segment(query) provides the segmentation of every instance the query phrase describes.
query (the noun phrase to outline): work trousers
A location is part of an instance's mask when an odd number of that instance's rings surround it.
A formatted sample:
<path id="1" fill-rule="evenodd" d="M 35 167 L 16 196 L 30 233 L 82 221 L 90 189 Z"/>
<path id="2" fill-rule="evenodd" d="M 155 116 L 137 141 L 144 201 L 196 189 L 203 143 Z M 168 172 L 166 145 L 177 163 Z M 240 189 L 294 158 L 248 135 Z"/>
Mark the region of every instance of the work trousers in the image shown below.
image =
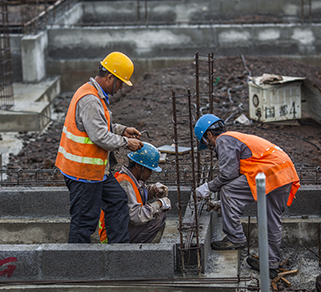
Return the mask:
<path id="1" fill-rule="evenodd" d="M 151 243 L 159 231 L 165 223 L 165 222 L 167 215 L 164 213 L 155 213 L 153 219 L 149 221 L 142 225 L 135 225 L 131 223 L 129 225 L 129 231 L 130 243 Z"/>
<path id="2" fill-rule="evenodd" d="M 96 230 L 98 223 L 101 209 L 103 209 L 105 213 L 105 219 L 106 231 L 108 235 L 108 243 L 129 243 L 129 236 L 128 227 L 129 219 L 128 200 L 126 192 L 122 188 L 112 174 L 108 175 L 106 180 L 96 183 L 89 183 L 76 181 L 65 177 L 65 181 L 70 193 L 70 213 L 71 219 L 68 243 L 91 243 L 91 236 Z"/>
<path id="3" fill-rule="evenodd" d="M 229 183 L 221 187 L 220 192 L 222 215 L 222 224 L 223 232 L 227 234 L 227 238 L 233 243 L 241 243 L 246 241 L 246 240 L 240 220 L 246 206 L 254 201 L 252 194 L 245 175 L 242 175 Z M 280 247 L 282 235 L 282 225 L 281 221 L 282 213 L 285 211 L 286 205 L 292 184 L 287 184 L 276 189 L 266 195 L 267 219 L 268 242 L 269 264 L 269 268 L 273 269 L 278 268 L 280 260 Z"/>

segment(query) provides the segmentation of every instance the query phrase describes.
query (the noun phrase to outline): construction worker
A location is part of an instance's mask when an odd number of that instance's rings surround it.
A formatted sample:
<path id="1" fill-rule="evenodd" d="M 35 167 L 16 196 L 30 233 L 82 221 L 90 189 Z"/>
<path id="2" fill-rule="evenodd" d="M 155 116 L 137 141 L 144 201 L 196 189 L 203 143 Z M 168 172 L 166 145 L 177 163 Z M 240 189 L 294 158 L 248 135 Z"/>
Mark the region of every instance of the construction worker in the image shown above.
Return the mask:
<path id="1" fill-rule="evenodd" d="M 144 142 L 144 146 L 139 150 L 128 154 L 129 159 L 129 163 L 127 167 L 123 166 L 121 170 L 114 175 L 127 194 L 128 198 L 129 218 L 129 235 L 131 243 L 151 243 L 159 231 L 160 234 L 165 228 L 166 211 L 171 208 L 171 204 L 170 200 L 167 196 L 168 192 L 168 188 L 164 185 L 158 182 L 156 184 L 146 185 L 145 183 L 151 175 L 153 170 L 160 173 L 161 169 L 158 165 L 160 155 L 158 150 L 151 144 Z M 99 226 L 99 233 L 101 242 L 105 243 L 109 242 L 109 233 L 106 234 L 105 224 L 106 220 L 104 211 L 101 211 Z"/>
<path id="2" fill-rule="evenodd" d="M 266 177 L 266 195 L 269 261 L 270 277 L 273 278 L 277 275 L 280 261 L 280 247 L 282 231 L 281 218 L 286 206 L 290 206 L 296 193 L 300 186 L 299 179 L 292 161 L 282 149 L 268 141 L 257 136 L 231 131 L 224 131 L 224 121 L 212 114 L 207 114 L 200 117 L 195 126 L 194 131 L 199 143 L 199 149 L 209 148 L 215 152 L 218 160 L 220 172 L 213 180 L 200 186 L 196 190 L 197 199 L 206 199 L 210 197 L 211 192 L 219 192 L 221 202 L 222 228 L 226 236 L 223 240 L 212 242 L 211 247 L 218 250 L 237 249 L 245 247 L 247 242 L 240 222 L 240 218 L 244 210 L 245 206 L 257 199 L 256 182 L 255 178 L 258 173 L 263 172 Z M 246 260 L 252 268 L 259 270 L 259 260 L 255 257 L 251 256 Z"/>
<path id="3" fill-rule="evenodd" d="M 90 78 L 89 82 L 84 84 L 75 92 L 69 106 L 62 133 L 56 161 L 56 165 L 61 171 L 64 176 L 66 184 L 70 192 L 70 213 L 71 219 L 68 243 L 91 243 L 91 236 L 97 227 L 101 208 L 106 212 L 107 228 L 110 243 L 129 243 L 128 223 L 129 219 L 126 194 L 110 171 L 115 163 L 113 152 L 121 147 L 126 147 L 133 151 L 139 150 L 143 145 L 139 139 L 140 133 L 137 129 L 117 124 L 112 124 L 112 118 L 109 109 L 109 94 L 112 95 L 122 88 L 123 83 L 132 86 L 130 79 L 134 69 L 132 61 L 125 55 L 119 52 L 112 52 L 100 63 L 98 73 L 95 78 Z"/>

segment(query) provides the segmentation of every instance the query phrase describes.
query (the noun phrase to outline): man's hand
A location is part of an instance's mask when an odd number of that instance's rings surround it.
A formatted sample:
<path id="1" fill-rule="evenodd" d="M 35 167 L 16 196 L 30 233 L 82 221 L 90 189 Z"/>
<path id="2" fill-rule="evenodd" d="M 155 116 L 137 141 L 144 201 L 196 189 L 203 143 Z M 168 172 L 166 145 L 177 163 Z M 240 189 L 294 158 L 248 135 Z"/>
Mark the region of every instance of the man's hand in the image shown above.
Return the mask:
<path id="1" fill-rule="evenodd" d="M 144 145 L 141 141 L 135 138 L 128 138 L 128 143 L 127 148 L 131 150 L 132 151 L 136 151 L 141 149 Z"/>
<path id="2" fill-rule="evenodd" d="M 133 138 L 140 139 L 141 135 L 141 134 L 136 128 L 132 127 L 127 127 L 123 133 L 123 137 L 124 136 L 128 138 Z"/>
<path id="3" fill-rule="evenodd" d="M 159 182 L 156 183 L 151 185 L 150 186 L 150 191 L 151 195 L 157 198 L 167 197 L 168 193 L 168 187 Z"/>
<path id="4" fill-rule="evenodd" d="M 204 199 L 209 198 L 211 194 L 208 186 L 208 183 L 204 183 L 204 184 L 197 188 L 196 190 L 196 194 L 197 200 L 200 200 Z"/>
<path id="5" fill-rule="evenodd" d="M 165 198 L 159 198 L 158 201 L 160 201 L 162 203 L 161 210 L 166 211 L 171 209 L 171 202 L 169 198 L 167 197 L 163 197 Z"/>
<path id="6" fill-rule="evenodd" d="M 219 200 L 217 201 L 208 201 L 207 203 L 207 207 L 206 211 L 209 212 L 213 210 L 217 212 L 217 213 L 221 215 L 221 201 Z"/>

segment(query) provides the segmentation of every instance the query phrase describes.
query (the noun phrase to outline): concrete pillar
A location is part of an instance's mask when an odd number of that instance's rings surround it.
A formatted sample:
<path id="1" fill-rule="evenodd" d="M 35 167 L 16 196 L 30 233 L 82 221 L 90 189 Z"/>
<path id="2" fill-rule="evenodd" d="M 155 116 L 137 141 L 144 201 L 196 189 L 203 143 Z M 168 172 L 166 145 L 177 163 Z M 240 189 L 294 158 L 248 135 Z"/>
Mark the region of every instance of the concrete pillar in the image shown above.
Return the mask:
<path id="1" fill-rule="evenodd" d="M 45 31 L 39 33 L 35 35 L 30 35 L 24 36 L 21 40 L 22 67 L 22 72 L 23 82 L 30 83 L 34 83 L 38 82 L 42 80 L 46 77 L 45 62 L 45 57 L 48 44 L 47 32 Z"/>

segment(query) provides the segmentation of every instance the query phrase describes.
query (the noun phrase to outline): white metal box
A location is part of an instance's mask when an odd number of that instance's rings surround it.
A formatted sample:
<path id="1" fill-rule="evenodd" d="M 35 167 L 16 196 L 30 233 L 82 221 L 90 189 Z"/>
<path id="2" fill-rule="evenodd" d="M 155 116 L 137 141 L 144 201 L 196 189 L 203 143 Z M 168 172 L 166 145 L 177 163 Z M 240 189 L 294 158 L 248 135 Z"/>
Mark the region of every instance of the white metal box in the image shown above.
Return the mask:
<path id="1" fill-rule="evenodd" d="M 251 119 L 263 122 L 270 122 L 301 119 L 301 85 L 302 83 L 301 78 L 292 78 L 284 79 L 282 83 L 278 82 L 273 84 L 260 84 L 259 79 L 254 77 L 251 81 L 248 82 L 249 90 L 249 115 Z"/>

